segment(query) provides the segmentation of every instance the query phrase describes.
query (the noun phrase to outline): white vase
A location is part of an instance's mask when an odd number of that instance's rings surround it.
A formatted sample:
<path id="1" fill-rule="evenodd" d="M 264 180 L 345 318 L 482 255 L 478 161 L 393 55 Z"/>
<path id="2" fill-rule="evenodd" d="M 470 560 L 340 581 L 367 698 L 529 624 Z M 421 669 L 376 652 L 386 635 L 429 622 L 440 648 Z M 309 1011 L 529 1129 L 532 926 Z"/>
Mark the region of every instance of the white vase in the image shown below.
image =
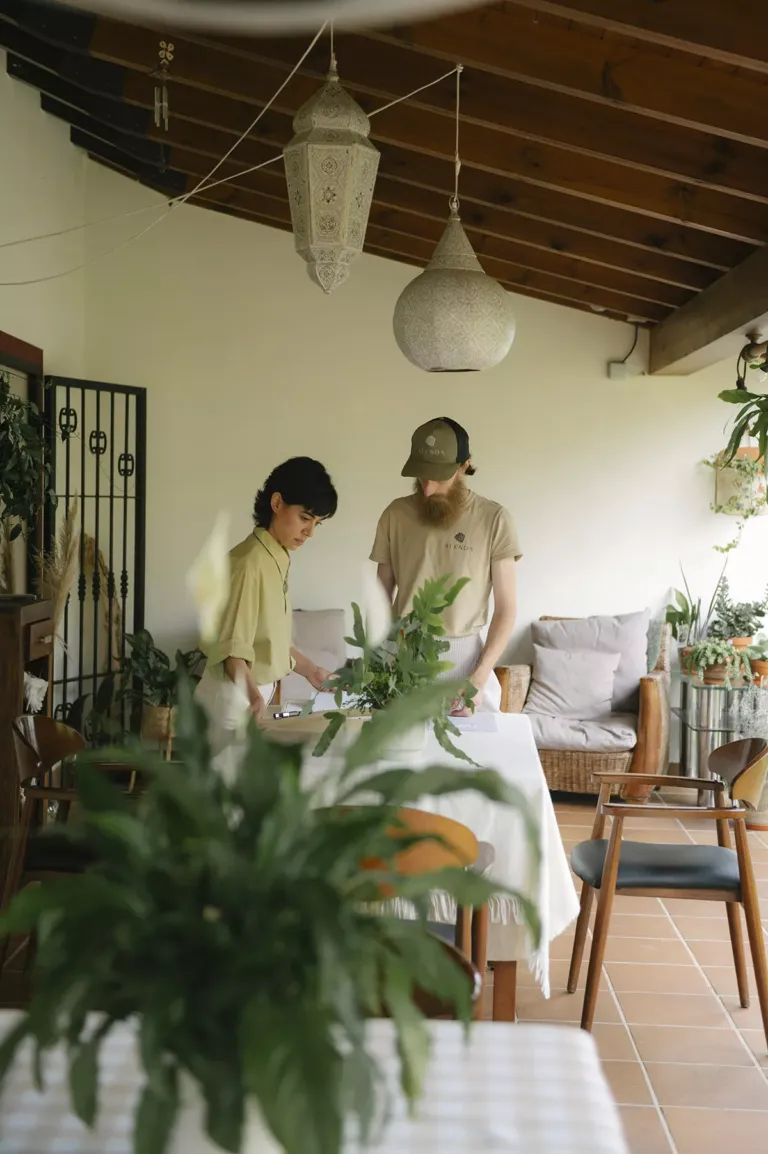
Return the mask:
<path id="1" fill-rule="evenodd" d="M 176 1123 L 171 1139 L 168 1154 L 223 1154 L 222 1148 L 208 1137 L 205 1130 L 205 1103 L 196 1083 L 188 1074 L 180 1075 L 180 1105 Z M 240 1154 L 284 1154 L 283 1148 L 279 1145 L 266 1125 L 259 1107 L 255 1102 L 249 1101 L 246 1106 L 246 1117 Z"/>
<path id="2" fill-rule="evenodd" d="M 427 742 L 429 727 L 429 722 L 424 722 L 391 739 L 387 744 L 385 757 L 390 760 L 407 755 L 419 753 L 425 749 Z"/>

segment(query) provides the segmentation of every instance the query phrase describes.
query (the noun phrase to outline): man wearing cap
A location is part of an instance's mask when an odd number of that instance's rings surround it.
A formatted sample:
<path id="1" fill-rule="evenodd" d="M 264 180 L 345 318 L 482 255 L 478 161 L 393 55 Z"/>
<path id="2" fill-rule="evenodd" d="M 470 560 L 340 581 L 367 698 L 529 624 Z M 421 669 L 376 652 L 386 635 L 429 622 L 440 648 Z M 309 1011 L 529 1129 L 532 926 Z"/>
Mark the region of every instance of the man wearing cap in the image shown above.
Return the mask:
<path id="1" fill-rule="evenodd" d="M 471 680 L 477 689 L 476 708 L 499 711 L 502 690 L 494 670 L 508 643 L 516 615 L 516 583 L 515 564 L 521 553 L 514 524 L 506 508 L 467 489 L 463 478 L 473 475 L 467 430 L 448 417 L 432 419 L 413 433 L 411 453 L 401 475 L 415 479 L 414 494 L 391 502 L 379 520 L 371 560 L 378 564 L 378 577 L 393 600 L 395 614 L 400 617 L 410 611 L 414 595 L 426 581 L 448 574 L 454 579 L 469 577 L 470 582 L 443 615 L 450 648 L 445 658 L 453 662 L 452 678 Z M 495 605 L 486 638 L 483 631 L 488 624 L 491 592 Z M 454 713 L 467 713 L 461 701 L 454 703 Z"/>

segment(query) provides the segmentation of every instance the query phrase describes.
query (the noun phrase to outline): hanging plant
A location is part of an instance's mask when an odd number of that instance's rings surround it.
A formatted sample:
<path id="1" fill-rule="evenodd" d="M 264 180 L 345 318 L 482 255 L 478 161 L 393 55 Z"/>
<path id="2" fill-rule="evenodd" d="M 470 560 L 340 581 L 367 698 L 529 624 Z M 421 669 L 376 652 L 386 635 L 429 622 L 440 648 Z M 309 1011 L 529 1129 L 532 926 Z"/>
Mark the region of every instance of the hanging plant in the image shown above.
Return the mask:
<path id="1" fill-rule="evenodd" d="M 34 522 L 45 500 L 55 504 L 55 494 L 49 487 L 51 474 L 50 457 L 44 434 L 43 420 L 37 406 L 11 392 L 9 374 L 0 372 L 0 519 L 9 524 L 8 539 L 12 541 Z"/>
<path id="2" fill-rule="evenodd" d="M 768 394 L 761 394 L 750 392 L 744 386 L 720 392 L 719 398 L 727 403 L 741 406 L 735 418 L 732 433 L 723 456 L 723 464 L 727 466 L 732 463 L 742 442 L 749 437 L 757 439 L 757 455 L 763 464 L 763 471 L 766 472 L 766 459 L 768 452 Z"/>
<path id="3" fill-rule="evenodd" d="M 749 447 L 736 448 L 735 454 L 728 462 L 726 449 L 702 462 L 715 472 L 715 500 L 710 506 L 713 512 L 738 518 L 735 537 L 725 546 L 714 546 L 715 550 L 727 554 L 739 545 L 747 520 L 768 513 L 768 502 L 766 498 L 766 477 L 764 469 L 764 460 L 760 458 L 758 449 Z"/>

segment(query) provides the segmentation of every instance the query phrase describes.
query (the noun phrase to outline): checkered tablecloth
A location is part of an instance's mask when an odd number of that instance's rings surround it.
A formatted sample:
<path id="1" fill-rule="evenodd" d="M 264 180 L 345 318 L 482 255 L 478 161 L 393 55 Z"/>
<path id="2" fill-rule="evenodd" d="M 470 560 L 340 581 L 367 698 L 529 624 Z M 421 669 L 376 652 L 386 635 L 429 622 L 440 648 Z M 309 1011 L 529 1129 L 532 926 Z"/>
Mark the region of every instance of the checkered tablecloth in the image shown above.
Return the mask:
<path id="1" fill-rule="evenodd" d="M 370 1022 L 370 1046 L 382 1063 L 392 1095 L 391 1116 L 382 1135 L 368 1154 L 432 1154 L 455 1151 L 465 1154 L 628 1154 L 619 1115 L 602 1073 L 593 1039 L 578 1029 L 562 1026 L 477 1023 L 466 1046 L 461 1025 L 450 1022 L 430 1022 L 434 1045 L 424 1096 L 414 1118 L 409 1117 L 398 1089 L 392 1026 L 387 1020 Z M 64 1055 L 53 1055 L 46 1070 L 47 1092 L 41 1096 L 32 1088 L 29 1062 L 22 1058 L 10 1074 L 0 1105 L 0 1154 L 131 1154 L 132 1109 L 140 1079 L 132 1032 L 126 1027 L 116 1029 L 104 1045 L 101 1063 L 101 1110 L 98 1128 L 91 1134 L 69 1112 Z M 184 1154 L 208 1154 L 213 1149 L 201 1140 L 199 1147 L 185 1146 Z M 0 1012 L 0 1038 L 4 1035 L 14 1015 Z"/>

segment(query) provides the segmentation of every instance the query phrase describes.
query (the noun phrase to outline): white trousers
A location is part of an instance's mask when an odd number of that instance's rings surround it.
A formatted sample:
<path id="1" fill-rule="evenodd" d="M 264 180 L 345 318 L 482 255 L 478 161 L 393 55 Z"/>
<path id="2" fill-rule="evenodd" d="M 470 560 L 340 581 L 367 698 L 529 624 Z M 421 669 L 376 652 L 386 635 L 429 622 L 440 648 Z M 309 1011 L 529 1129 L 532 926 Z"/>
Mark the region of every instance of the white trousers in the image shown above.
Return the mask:
<path id="1" fill-rule="evenodd" d="M 449 644 L 449 650 L 443 655 L 443 659 L 453 662 L 453 667 L 448 673 L 441 675 L 444 680 L 467 680 L 477 667 L 484 644 L 483 636 L 479 632 L 464 637 L 454 638 L 446 638 Z M 475 706 L 478 711 L 489 712 L 500 712 L 502 692 L 500 682 L 493 671 L 483 690 L 475 699 Z"/>
<path id="2" fill-rule="evenodd" d="M 220 752 L 229 746 L 243 730 L 250 713 L 250 704 L 244 689 L 226 677 L 220 680 L 213 677 L 206 669 L 195 691 L 195 699 L 205 710 L 209 719 L 209 739 L 213 755 L 217 756 Z M 258 687 L 267 706 L 274 695 L 275 683 Z"/>

